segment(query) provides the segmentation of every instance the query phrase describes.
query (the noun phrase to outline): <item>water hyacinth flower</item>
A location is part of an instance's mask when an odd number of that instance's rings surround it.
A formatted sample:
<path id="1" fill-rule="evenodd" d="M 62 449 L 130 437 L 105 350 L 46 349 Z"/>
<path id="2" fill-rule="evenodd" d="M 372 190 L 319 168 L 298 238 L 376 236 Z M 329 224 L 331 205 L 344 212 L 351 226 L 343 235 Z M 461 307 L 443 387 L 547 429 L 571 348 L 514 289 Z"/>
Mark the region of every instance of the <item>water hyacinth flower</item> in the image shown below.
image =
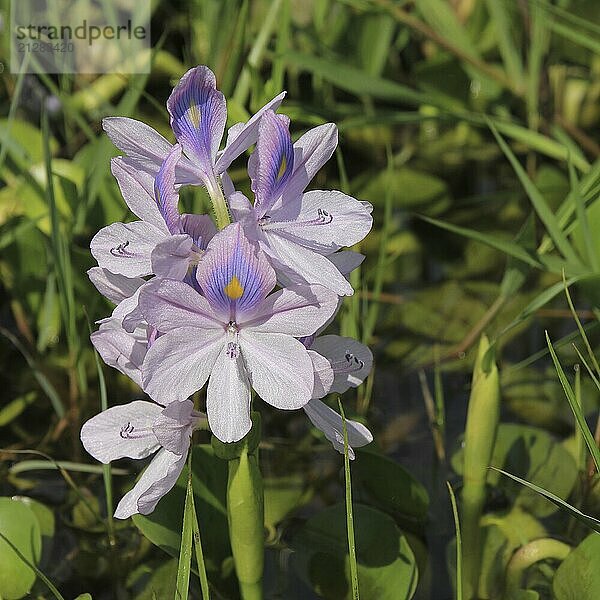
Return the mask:
<path id="1" fill-rule="evenodd" d="M 313 128 L 292 145 L 289 130 L 289 118 L 266 110 L 260 122 L 256 149 L 249 159 L 248 170 L 255 198 L 254 205 L 241 193 L 226 189 L 234 218 L 243 224 L 248 236 L 258 242 L 283 280 L 299 283 L 319 284 L 329 288 L 339 295 L 350 295 L 354 292 L 346 278 L 327 257 L 344 247 L 354 245 L 363 239 L 372 227 L 371 204 L 357 200 L 339 191 L 304 191 L 316 173 L 331 156 L 337 145 L 337 130 L 332 123 Z"/>
<path id="2" fill-rule="evenodd" d="M 82 427 L 81 440 L 86 450 L 95 458 L 104 464 L 122 458 L 142 459 L 156 454 L 134 487 L 121 499 L 114 513 L 115 518 L 124 519 L 136 513 L 150 514 L 158 502 L 175 484 L 185 464 L 193 429 L 206 417 L 202 414 L 193 410 L 193 403 L 187 400 L 183 402 L 171 402 L 165 407 L 146 401 L 135 401 L 125 405 L 114 406 L 88 420 Z"/>
<path id="3" fill-rule="evenodd" d="M 329 319 L 337 307 L 338 296 L 322 286 L 300 286 L 284 288 L 270 295 L 276 283 L 276 276 L 264 253 L 248 240 L 239 224 L 232 224 L 215 236 L 198 266 L 196 275 L 202 294 L 185 283 L 165 279 L 147 284 L 141 289 L 138 306 L 146 321 L 163 334 L 149 348 L 143 367 L 144 390 L 159 403 L 172 399 L 184 399 L 202 387 L 208 379 L 207 414 L 211 432 L 223 442 L 240 440 L 251 428 L 250 410 L 251 388 L 266 402 L 280 409 L 299 409 L 312 398 L 314 384 L 313 365 L 305 346 L 295 338 L 312 334 Z"/>
<path id="4" fill-rule="evenodd" d="M 238 123 L 229 129 L 226 144 L 222 152 L 218 152 L 225 129 L 227 112 L 225 96 L 216 88 L 215 74 L 207 66 L 198 66 L 187 71 L 173 90 L 167 102 L 167 106 L 173 131 L 184 152 L 177 165 L 175 181 L 177 185 L 185 184 L 204 185 L 209 189 L 209 193 L 219 186 L 219 177 L 230 166 L 232 162 L 256 142 L 258 127 L 262 114 L 267 110 L 276 110 L 285 96 L 284 91 L 263 107 L 246 123 Z M 123 161 L 135 169 L 155 175 L 172 148 L 171 143 L 149 126 L 139 121 L 123 117 L 111 117 L 103 119 L 103 128 L 116 146 L 128 155 Z"/>
<path id="5" fill-rule="evenodd" d="M 167 156 L 154 180 L 148 174 L 137 171 L 121 159 L 112 159 L 112 171 L 119 184 L 123 196 L 129 208 L 141 220 L 128 223 L 114 223 L 100 230 L 91 241 L 91 251 L 99 266 L 111 272 L 132 278 L 154 274 L 177 279 L 183 279 L 191 266 L 195 265 L 216 229 L 214 224 L 208 215 L 178 214 L 179 197 L 175 187 L 175 167 L 181 155 L 181 148 L 176 144 Z"/>
<path id="6" fill-rule="evenodd" d="M 356 387 L 361 384 L 371 371 L 373 358 L 370 349 L 354 339 L 335 335 L 326 335 L 317 337 L 310 336 L 301 340 L 309 350 L 314 367 L 315 383 L 312 399 L 303 408 L 313 425 L 318 428 L 340 453 L 344 453 L 343 421 L 341 416 L 319 399 L 330 393 L 342 394 L 351 387 Z M 351 460 L 355 459 L 354 447 L 360 447 L 369 444 L 374 438 L 367 427 L 357 421 L 346 419 L 346 425 L 348 441 L 348 455 Z"/>

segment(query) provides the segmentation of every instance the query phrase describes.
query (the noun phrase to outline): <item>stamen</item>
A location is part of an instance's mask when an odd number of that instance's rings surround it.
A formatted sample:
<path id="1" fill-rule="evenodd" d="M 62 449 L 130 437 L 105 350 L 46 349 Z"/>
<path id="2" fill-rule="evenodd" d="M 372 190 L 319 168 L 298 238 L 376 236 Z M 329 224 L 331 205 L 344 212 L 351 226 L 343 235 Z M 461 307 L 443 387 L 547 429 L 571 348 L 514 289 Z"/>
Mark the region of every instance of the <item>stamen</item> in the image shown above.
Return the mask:
<path id="1" fill-rule="evenodd" d="M 261 228 L 265 230 L 288 229 L 295 227 L 316 226 L 327 225 L 331 223 L 334 219 L 333 215 L 324 209 L 318 207 L 317 212 L 317 218 L 305 220 L 292 220 L 276 222 L 272 222 L 270 216 L 266 215 L 261 218 L 258 223 Z"/>
<path id="2" fill-rule="evenodd" d="M 119 434 L 122 439 L 136 439 L 146 437 L 152 434 L 152 429 L 148 428 L 143 428 L 137 429 L 128 421 L 121 429 Z"/>
<path id="3" fill-rule="evenodd" d="M 128 240 L 120 244 L 115 247 L 111 248 L 110 252 L 114 257 L 120 258 L 124 257 L 129 258 L 134 256 L 134 254 L 130 252 L 126 249 L 130 242 Z"/>
<path id="4" fill-rule="evenodd" d="M 365 365 L 364 361 L 355 356 L 354 354 L 349 351 L 346 351 L 345 356 L 345 361 L 339 361 L 331 363 L 332 368 L 335 373 L 349 373 L 358 371 L 364 368 Z"/>

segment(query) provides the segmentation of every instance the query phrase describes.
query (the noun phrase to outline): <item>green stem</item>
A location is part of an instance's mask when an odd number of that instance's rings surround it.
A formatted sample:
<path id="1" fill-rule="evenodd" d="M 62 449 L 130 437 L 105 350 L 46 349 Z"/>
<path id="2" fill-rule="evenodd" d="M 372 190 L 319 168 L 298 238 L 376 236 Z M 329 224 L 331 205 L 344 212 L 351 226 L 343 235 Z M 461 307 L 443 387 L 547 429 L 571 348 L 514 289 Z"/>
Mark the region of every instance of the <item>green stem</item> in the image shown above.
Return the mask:
<path id="1" fill-rule="evenodd" d="M 481 538 L 480 521 L 485 500 L 485 482 L 494 446 L 499 416 L 499 383 L 498 372 L 487 336 L 482 336 L 475 364 L 465 432 L 464 467 L 462 498 L 463 552 L 463 586 L 466 600 L 477 597 L 481 555 Z"/>
<path id="2" fill-rule="evenodd" d="M 256 413 L 252 413 L 253 426 L 250 432 L 239 442 L 227 444 L 219 441 L 213 435 L 212 444 L 216 455 L 228 461 L 227 509 L 231 547 L 242 600 L 262 600 L 262 579 L 264 563 L 264 492 L 262 479 L 258 463 L 257 450 L 260 439 L 260 416 Z"/>
<path id="3" fill-rule="evenodd" d="M 207 185 L 207 190 L 210 197 L 215 215 L 216 224 L 218 229 L 221 230 L 228 226 L 231 222 L 231 219 L 227 203 L 221 186 L 217 180 Z"/>
<path id="4" fill-rule="evenodd" d="M 548 559 L 556 559 L 560 561 L 564 560 L 571 550 L 571 546 L 563 542 L 549 538 L 543 538 L 534 540 L 523 546 L 514 554 L 507 565 L 506 576 L 506 587 L 504 597 L 507 600 L 515 597 L 515 593 L 521 588 L 523 576 L 528 568 L 537 562 Z"/>

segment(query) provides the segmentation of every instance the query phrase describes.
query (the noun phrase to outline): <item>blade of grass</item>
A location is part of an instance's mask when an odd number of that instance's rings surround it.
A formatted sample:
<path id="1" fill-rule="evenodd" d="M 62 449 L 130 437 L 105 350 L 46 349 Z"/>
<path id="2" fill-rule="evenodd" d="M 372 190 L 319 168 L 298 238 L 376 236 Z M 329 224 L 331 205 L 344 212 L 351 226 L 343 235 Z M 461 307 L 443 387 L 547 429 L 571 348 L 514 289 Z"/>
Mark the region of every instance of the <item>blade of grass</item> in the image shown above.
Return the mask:
<path id="1" fill-rule="evenodd" d="M 523 66 L 520 54 L 520 49 L 517 48 L 513 35 L 513 27 L 509 12 L 509 4 L 495 0 L 486 0 L 486 6 L 490 14 L 491 20 L 495 30 L 498 44 L 498 50 L 502 58 L 507 75 L 521 86 L 523 75 Z"/>
<path id="2" fill-rule="evenodd" d="M 200 533 L 195 506 L 194 498 L 192 493 L 191 501 L 193 522 L 192 520 L 193 530 L 193 539 L 200 582 L 203 600 L 210 600 L 210 592 L 204 559 Z"/>
<path id="3" fill-rule="evenodd" d="M 348 450 L 348 439 L 347 428 L 344 410 L 340 399 L 338 397 L 338 403 L 342 419 L 344 443 L 344 462 L 345 484 L 345 498 L 346 506 L 347 528 L 349 555 L 352 595 L 353 600 L 360 600 L 355 541 L 351 483 L 350 464 Z"/>
<path id="4" fill-rule="evenodd" d="M 111 473 L 112 465 L 110 463 L 102 465 L 103 478 L 106 501 L 107 509 L 107 517 L 109 542 L 112 547 L 115 544 L 113 506 L 114 506 L 112 484 L 112 477 Z M 101 364 L 97 350 L 93 347 L 94 358 L 98 377 L 99 391 L 101 403 L 101 410 L 106 411 L 108 407 L 106 385 Z M 91 336 L 92 330 L 89 318 L 86 311 L 87 325 Z"/>
<path id="5" fill-rule="evenodd" d="M 494 236 L 482 233 L 478 231 L 449 223 L 430 217 L 419 215 L 421 219 L 434 225 L 476 241 L 483 243 L 502 252 L 507 255 L 520 260 L 533 267 L 542 269 L 543 265 L 534 254 L 521 246 L 511 241 L 504 240 Z"/>
<path id="6" fill-rule="evenodd" d="M 571 313 L 577 325 L 577 327 L 583 340 L 590 359 L 599 377 L 600 377 L 600 367 L 593 352 L 585 331 L 573 304 L 569 289 L 564 273 L 563 274 L 563 284 L 565 293 Z"/>
<path id="7" fill-rule="evenodd" d="M 522 485 L 527 487 L 541 495 L 553 503 L 560 508 L 567 511 L 576 519 L 598 533 L 600 533 L 600 520 L 585 514 L 556 495 L 536 485 L 508 472 L 493 466 L 488 467 L 498 472 Z"/>
<path id="8" fill-rule="evenodd" d="M 189 596 L 189 582 L 191 569 L 193 529 L 194 512 L 193 507 L 193 493 L 192 480 L 191 461 L 192 453 L 190 452 L 188 456 L 188 479 L 186 491 L 184 510 L 179 558 L 177 573 L 175 600 L 186 600 Z"/>
<path id="9" fill-rule="evenodd" d="M 583 413 L 578 404 L 574 393 L 561 365 L 551 342 L 548 332 L 546 330 L 546 339 L 555 368 L 571 409 L 591 455 L 593 459 L 597 471 L 600 472 L 600 451 L 596 444 L 593 436 L 587 424 Z"/>
<path id="10" fill-rule="evenodd" d="M 462 581 L 462 540 L 459 517 L 455 495 L 450 482 L 446 481 L 447 486 L 451 502 L 456 535 L 456 600 L 463 600 Z"/>
<path id="11" fill-rule="evenodd" d="M 277 17 L 283 0 L 274 0 L 270 4 L 269 8 L 258 34 L 256 35 L 254 43 L 248 55 L 247 64 L 243 69 L 237 84 L 232 98 L 241 106 L 245 106 L 250 92 L 251 76 L 252 72 L 259 68 L 264 53 L 270 38 L 276 26 L 278 26 Z"/>
<path id="12" fill-rule="evenodd" d="M 559 224 L 557 219 L 542 195 L 532 182 L 514 154 L 508 145 L 501 136 L 493 123 L 489 120 L 488 124 L 499 146 L 511 164 L 530 200 L 532 205 L 552 239 L 557 249 L 568 262 L 576 265 L 580 264 L 580 260 L 576 253 L 567 239 Z"/>
<path id="13" fill-rule="evenodd" d="M 597 199 L 598 194 L 600 191 L 600 160 L 597 160 L 587 171 L 581 180 L 579 193 L 582 195 L 585 205 L 588 206 Z M 573 216 L 576 212 L 574 189 L 570 191 L 556 212 L 560 227 L 564 230 L 568 236 L 577 222 Z M 552 242 L 548 234 L 545 234 L 540 243 L 538 249 L 539 254 L 544 254 L 551 248 Z M 571 160 L 576 168 L 575 156 L 571 154 L 568 158 Z"/>
<path id="14" fill-rule="evenodd" d="M 497 336 L 497 340 L 506 334 L 535 313 L 563 291 L 564 291 L 564 282 L 558 282 L 545 289 L 532 300 L 527 305 L 509 324 L 504 327 Z M 590 278 L 583 275 L 570 278 L 566 283 L 569 285 Z"/>
<path id="15" fill-rule="evenodd" d="M 36 380 L 49 399 L 57 416 L 61 419 L 65 416 L 65 408 L 56 390 L 47 377 L 39 370 L 35 361 L 18 338 L 5 328 L 0 326 L 0 334 L 7 338 L 17 349 L 24 357 Z"/>
<path id="16" fill-rule="evenodd" d="M 386 250 L 389 236 L 391 232 L 393 220 L 393 196 L 391 186 L 387 186 L 385 191 L 383 221 L 380 236 L 380 241 L 373 285 L 371 292 L 373 298 L 369 303 L 368 309 L 362 332 L 362 341 L 366 344 L 370 343 L 371 339 L 377 320 L 380 305 L 379 301 L 383 286 L 383 282 L 386 269 L 387 254 Z M 389 174 L 392 175 L 393 169 L 393 159 L 391 146 L 388 143 L 386 148 L 387 158 L 387 169 Z"/>
<path id="17" fill-rule="evenodd" d="M 504 369 L 505 373 L 519 370 L 528 366 L 534 363 L 538 360 L 549 354 L 549 349 L 545 347 L 517 363 L 511 365 L 507 365 Z M 561 338 L 553 344 L 555 349 L 559 349 L 570 343 L 579 336 L 579 331 L 574 331 Z M 599 321 L 594 321 L 584 326 L 584 328 L 588 333 L 597 329 L 600 325 Z"/>
<path id="18" fill-rule="evenodd" d="M 568 164 L 569 169 L 570 187 L 574 196 L 576 209 L 577 221 L 581 229 L 584 242 L 586 256 L 588 263 L 596 273 L 599 271 L 598 261 L 594 247 L 593 240 L 588 218 L 588 214 L 585 208 L 585 204 L 581 193 L 578 178 L 571 160 Z"/>
<path id="19" fill-rule="evenodd" d="M 58 600 L 65 600 L 61 594 L 51 581 L 37 566 L 27 559 L 15 545 L 0 531 L 0 538 L 11 547 L 11 548 L 24 563 L 43 581 L 53 595 Z"/>

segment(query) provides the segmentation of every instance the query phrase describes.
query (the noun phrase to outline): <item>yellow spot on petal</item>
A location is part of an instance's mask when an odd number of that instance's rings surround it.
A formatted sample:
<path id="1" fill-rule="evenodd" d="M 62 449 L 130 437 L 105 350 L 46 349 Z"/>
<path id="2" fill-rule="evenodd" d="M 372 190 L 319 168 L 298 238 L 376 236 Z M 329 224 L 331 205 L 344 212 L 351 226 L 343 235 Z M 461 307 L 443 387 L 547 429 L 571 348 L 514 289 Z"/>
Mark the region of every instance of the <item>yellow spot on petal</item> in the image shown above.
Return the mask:
<path id="1" fill-rule="evenodd" d="M 285 172 L 287 165 L 287 161 L 285 155 L 283 155 L 277 176 L 277 180 L 281 178 Z"/>
<path id="2" fill-rule="evenodd" d="M 225 287 L 224 290 L 227 296 L 231 299 L 235 300 L 240 298 L 244 294 L 244 289 L 236 276 L 234 275 L 229 282 Z"/>
<path id="3" fill-rule="evenodd" d="M 189 107 L 189 117 L 194 127 L 198 130 L 200 123 L 200 110 L 198 106 L 192 102 Z"/>

